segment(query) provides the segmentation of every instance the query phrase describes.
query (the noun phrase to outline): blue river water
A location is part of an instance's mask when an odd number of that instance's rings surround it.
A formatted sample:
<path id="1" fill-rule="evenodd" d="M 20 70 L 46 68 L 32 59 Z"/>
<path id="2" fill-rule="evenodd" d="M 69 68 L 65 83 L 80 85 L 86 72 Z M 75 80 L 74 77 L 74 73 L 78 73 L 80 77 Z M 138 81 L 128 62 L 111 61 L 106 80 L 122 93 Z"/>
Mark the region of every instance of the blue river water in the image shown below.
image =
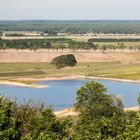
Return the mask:
<path id="1" fill-rule="evenodd" d="M 73 106 L 76 101 L 76 91 L 84 84 L 91 80 L 87 80 L 83 79 L 84 80 L 68 80 L 50 81 L 46 81 L 38 82 L 36 83 L 50 86 L 48 88 L 38 89 L 30 88 L 26 88 L 14 86 L 4 85 L 0 85 L 0 94 L 5 95 L 3 96 L 9 97 L 14 100 L 16 99 L 18 103 L 23 103 L 25 99 L 26 100 L 32 100 L 35 102 L 41 100 L 39 101 L 44 102 L 45 105 L 52 105 L 54 110 L 61 110 L 66 108 L 73 107 Z M 95 80 L 105 85 L 106 88 L 107 86 L 108 92 L 105 94 L 115 94 L 120 97 L 123 101 L 125 105 L 125 107 L 133 107 L 138 106 L 137 101 L 138 94 L 140 91 L 140 84 L 136 83 L 119 82 L 108 80 Z"/>

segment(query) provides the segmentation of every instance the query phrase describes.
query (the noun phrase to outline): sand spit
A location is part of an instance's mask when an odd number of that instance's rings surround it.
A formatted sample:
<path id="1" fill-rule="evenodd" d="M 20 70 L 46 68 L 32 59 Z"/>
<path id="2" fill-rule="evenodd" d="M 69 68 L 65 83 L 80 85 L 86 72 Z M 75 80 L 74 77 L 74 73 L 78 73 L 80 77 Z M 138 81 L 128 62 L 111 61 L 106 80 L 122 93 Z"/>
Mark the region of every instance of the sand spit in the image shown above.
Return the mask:
<path id="1" fill-rule="evenodd" d="M 102 77 L 90 76 L 86 76 L 74 75 L 70 75 L 72 76 L 68 76 L 56 77 L 51 77 L 37 78 L 16 78 L 16 80 L 28 82 L 32 82 L 43 81 L 51 81 L 56 80 L 54 81 L 59 80 L 71 80 L 82 79 L 97 80 L 105 80 L 116 81 L 121 82 L 136 83 L 140 83 L 140 80 L 134 80 L 124 79 L 110 78 Z"/>
<path id="2" fill-rule="evenodd" d="M 18 82 L 6 81 L 0 81 L 0 85 L 9 85 L 22 87 L 31 88 L 45 88 L 49 86 L 44 85 L 30 84 L 22 83 Z"/>

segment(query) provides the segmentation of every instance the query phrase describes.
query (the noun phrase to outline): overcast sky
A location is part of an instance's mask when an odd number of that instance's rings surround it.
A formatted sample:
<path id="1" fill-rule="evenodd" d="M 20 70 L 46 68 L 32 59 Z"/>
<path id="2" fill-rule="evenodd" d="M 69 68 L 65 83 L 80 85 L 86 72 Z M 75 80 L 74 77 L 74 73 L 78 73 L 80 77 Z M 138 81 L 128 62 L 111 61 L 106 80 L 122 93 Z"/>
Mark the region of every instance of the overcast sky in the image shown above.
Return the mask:
<path id="1" fill-rule="evenodd" d="M 7 20 L 12 19 L 16 20 L 31 19 L 62 20 L 89 20 L 108 19 L 112 19 L 110 20 L 117 19 L 125 19 L 123 20 L 130 19 L 135 19 L 140 20 L 140 0 L 0 0 L 0 20 Z"/>

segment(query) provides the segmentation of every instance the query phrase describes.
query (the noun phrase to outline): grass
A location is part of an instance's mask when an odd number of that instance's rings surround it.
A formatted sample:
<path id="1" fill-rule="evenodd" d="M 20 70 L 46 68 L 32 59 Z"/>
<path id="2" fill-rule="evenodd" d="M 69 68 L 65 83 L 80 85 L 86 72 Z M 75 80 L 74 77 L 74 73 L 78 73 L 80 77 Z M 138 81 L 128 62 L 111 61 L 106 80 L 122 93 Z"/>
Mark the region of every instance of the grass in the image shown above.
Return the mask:
<path id="1" fill-rule="evenodd" d="M 140 42 L 120 42 L 123 43 L 124 46 L 127 47 L 140 47 Z M 107 45 L 111 45 L 118 46 L 118 42 L 96 42 L 96 44 L 100 45 L 98 46 Z"/>
<path id="2" fill-rule="evenodd" d="M 140 64 L 123 64 L 119 62 L 100 62 L 96 63 L 90 62 L 92 63 L 79 63 L 74 67 L 68 67 L 61 69 L 57 69 L 49 63 L 0 63 L 0 79 L 8 79 L 12 80 L 18 77 L 59 77 L 73 75 L 81 75 L 92 76 L 107 77 L 111 78 L 128 79 L 136 80 L 140 79 Z"/>
<path id="3" fill-rule="evenodd" d="M 17 72 L 24 71 L 32 71 L 41 70 L 49 68 L 53 68 L 53 66 L 49 63 L 0 63 L 0 72 L 12 72 L 19 71 Z"/>

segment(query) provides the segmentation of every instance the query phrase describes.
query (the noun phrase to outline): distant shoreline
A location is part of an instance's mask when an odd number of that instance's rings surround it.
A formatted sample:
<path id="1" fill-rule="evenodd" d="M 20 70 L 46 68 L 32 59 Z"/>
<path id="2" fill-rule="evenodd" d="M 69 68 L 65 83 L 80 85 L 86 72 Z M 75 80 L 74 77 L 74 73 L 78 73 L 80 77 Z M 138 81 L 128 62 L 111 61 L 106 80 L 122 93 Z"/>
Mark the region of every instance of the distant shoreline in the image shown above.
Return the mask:
<path id="1" fill-rule="evenodd" d="M 106 80 L 120 82 L 135 83 L 139 83 L 140 85 L 140 80 L 133 80 L 125 79 L 109 78 L 102 77 L 88 76 L 73 75 L 71 76 L 67 76 L 57 77 L 53 77 L 37 78 L 17 78 L 13 80 L 15 81 L 2 80 L 0 81 L 0 85 L 10 85 L 22 87 L 31 88 L 45 88 L 49 87 L 46 85 L 42 85 L 34 83 L 34 82 L 47 81 L 51 81 L 66 80 L 75 80 L 80 79 L 78 80 L 82 79 L 80 80 L 84 79 L 95 80 Z"/>

